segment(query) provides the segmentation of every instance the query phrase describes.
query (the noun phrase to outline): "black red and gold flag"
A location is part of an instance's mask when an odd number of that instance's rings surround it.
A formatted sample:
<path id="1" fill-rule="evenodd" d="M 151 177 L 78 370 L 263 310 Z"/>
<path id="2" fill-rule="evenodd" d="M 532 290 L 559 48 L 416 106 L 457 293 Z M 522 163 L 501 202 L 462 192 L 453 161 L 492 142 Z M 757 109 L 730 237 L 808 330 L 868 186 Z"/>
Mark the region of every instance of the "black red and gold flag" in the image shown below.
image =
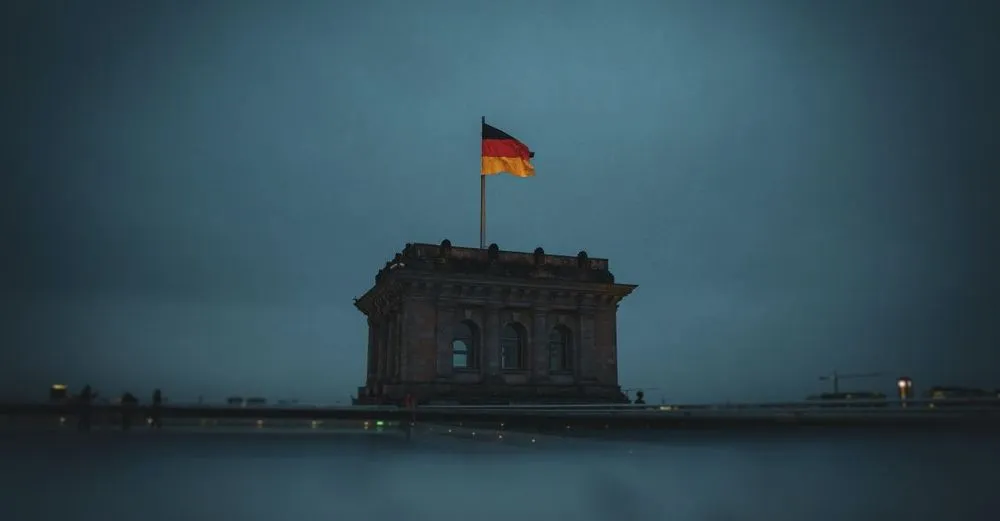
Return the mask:
<path id="1" fill-rule="evenodd" d="M 530 160 L 535 156 L 525 144 L 503 131 L 484 123 L 482 125 L 482 152 L 481 175 L 493 175 L 503 173 L 509 173 L 518 177 L 531 177 L 535 175 L 534 168 Z"/>

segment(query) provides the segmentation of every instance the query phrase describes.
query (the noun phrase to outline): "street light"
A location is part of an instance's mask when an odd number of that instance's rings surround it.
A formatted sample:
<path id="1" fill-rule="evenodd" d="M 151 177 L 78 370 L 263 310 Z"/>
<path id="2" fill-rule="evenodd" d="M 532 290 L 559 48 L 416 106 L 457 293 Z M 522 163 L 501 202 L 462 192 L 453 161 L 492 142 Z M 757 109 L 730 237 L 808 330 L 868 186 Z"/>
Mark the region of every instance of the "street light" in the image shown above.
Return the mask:
<path id="1" fill-rule="evenodd" d="M 909 397 L 911 393 L 912 389 L 912 380 L 908 377 L 903 376 L 897 379 L 897 386 L 899 391 L 900 399 L 904 406 L 906 401 Z"/>
<path id="2" fill-rule="evenodd" d="M 64 384 L 53 384 L 50 389 L 49 397 L 51 401 L 60 401 L 65 400 L 68 396 L 68 387 Z"/>

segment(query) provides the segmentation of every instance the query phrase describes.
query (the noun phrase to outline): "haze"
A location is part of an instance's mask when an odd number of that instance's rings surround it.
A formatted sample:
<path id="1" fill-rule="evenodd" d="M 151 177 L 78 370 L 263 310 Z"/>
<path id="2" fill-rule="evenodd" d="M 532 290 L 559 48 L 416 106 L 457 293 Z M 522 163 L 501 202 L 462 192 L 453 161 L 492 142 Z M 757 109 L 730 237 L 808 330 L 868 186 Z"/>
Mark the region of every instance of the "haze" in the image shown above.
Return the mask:
<path id="1" fill-rule="evenodd" d="M 896 375 L 907 374 L 920 386 L 952 384 L 1000 387 L 995 190 L 998 146 L 997 9 L 991 2 L 580 1 L 518 2 L 246 2 L 8 2 L 0 16 L 5 73 L 0 98 L 2 279 L 0 395 L 41 398 L 50 383 L 93 384 L 108 396 L 128 389 L 145 397 L 156 386 L 176 401 L 239 394 L 329 402 L 346 399 L 365 381 L 366 323 L 351 301 L 371 286 L 376 270 L 407 242 L 478 243 L 480 116 L 535 149 L 536 178 L 490 177 L 487 239 L 506 249 L 608 257 L 617 279 L 640 286 L 620 307 L 618 339 L 621 385 L 648 388 L 651 400 L 694 401 L 796 399 L 827 388 L 816 377 L 832 372 L 886 371 L 885 381 L 845 381 L 845 386 L 888 391 Z"/>

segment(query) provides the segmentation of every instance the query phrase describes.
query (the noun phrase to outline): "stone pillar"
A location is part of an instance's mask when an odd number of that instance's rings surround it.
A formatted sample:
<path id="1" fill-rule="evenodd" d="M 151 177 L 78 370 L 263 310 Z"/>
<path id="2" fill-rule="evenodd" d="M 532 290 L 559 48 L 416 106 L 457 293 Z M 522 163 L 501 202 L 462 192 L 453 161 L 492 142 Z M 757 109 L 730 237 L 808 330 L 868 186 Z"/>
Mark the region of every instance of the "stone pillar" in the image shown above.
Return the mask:
<path id="1" fill-rule="evenodd" d="M 376 326 L 374 321 L 369 317 L 367 321 L 369 331 L 368 332 L 367 361 L 367 365 L 366 369 L 367 373 L 367 383 L 370 384 L 377 373 L 378 367 Z"/>
<path id="2" fill-rule="evenodd" d="M 595 378 L 596 362 L 594 326 L 595 320 L 595 308 L 591 306 L 582 305 L 578 308 L 579 332 L 579 341 L 575 346 L 574 355 L 574 373 L 576 380 Z"/>
<path id="3" fill-rule="evenodd" d="M 547 320 L 548 310 L 543 308 L 533 308 L 532 325 L 532 343 L 531 362 L 530 366 L 532 371 L 531 375 L 534 380 L 542 380 L 547 379 L 549 370 L 548 335 L 548 325 Z"/>
<path id="4" fill-rule="evenodd" d="M 500 376 L 500 344 L 499 340 L 500 330 L 499 304 L 491 303 L 486 306 L 484 311 L 483 324 L 483 334 L 482 373 L 488 376 Z"/>
<path id="5" fill-rule="evenodd" d="M 437 349 L 437 357 L 436 361 L 437 375 L 444 378 L 450 378 L 453 372 L 453 363 L 452 344 L 454 327 L 457 320 L 454 308 L 447 306 L 438 306 L 436 313 L 436 333 L 435 338 Z"/>
<path id="6" fill-rule="evenodd" d="M 602 383 L 614 385 L 619 385 L 617 353 L 618 353 L 617 336 L 617 312 L 618 306 L 617 305 L 609 312 L 609 316 L 611 339 L 611 348 L 608 353 L 598 353 L 604 360 L 602 362 L 607 369 L 606 371 L 602 370 L 602 374 L 600 376 Z"/>
<path id="7" fill-rule="evenodd" d="M 412 380 L 409 366 L 411 351 L 416 346 L 415 336 L 408 331 L 408 324 L 409 306 L 405 301 L 401 306 L 399 313 L 398 328 L 398 345 L 399 369 L 398 373 L 401 381 L 408 382 Z"/>
<path id="8" fill-rule="evenodd" d="M 393 381 L 396 373 L 396 341 L 397 337 L 396 332 L 396 322 L 394 314 L 387 315 L 385 326 L 386 328 L 386 372 L 385 376 L 389 381 Z"/>
<path id="9" fill-rule="evenodd" d="M 601 306 L 596 310 L 594 332 L 595 336 L 594 375 L 600 384 L 611 385 L 617 384 L 616 351 L 616 318 L 615 309 L 611 306 L 606 304 Z"/>
<path id="10" fill-rule="evenodd" d="M 376 319 L 376 349 L 377 363 L 376 378 L 381 383 L 387 376 L 388 369 L 387 346 L 387 335 L 386 320 L 384 316 L 381 316 Z"/>
<path id="11" fill-rule="evenodd" d="M 395 341 L 394 345 L 395 353 L 395 366 L 396 370 L 394 375 L 398 380 L 402 380 L 403 376 L 406 344 L 404 334 L 404 328 L 403 311 L 399 308 L 395 317 Z"/>

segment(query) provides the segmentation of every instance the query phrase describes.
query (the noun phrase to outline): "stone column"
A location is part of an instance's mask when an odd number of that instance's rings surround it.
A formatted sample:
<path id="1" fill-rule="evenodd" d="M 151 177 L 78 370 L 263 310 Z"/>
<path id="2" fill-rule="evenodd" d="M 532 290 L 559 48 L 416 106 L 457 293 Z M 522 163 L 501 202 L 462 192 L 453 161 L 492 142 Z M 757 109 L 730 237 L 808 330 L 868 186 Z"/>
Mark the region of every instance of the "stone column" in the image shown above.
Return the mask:
<path id="1" fill-rule="evenodd" d="M 387 372 L 386 341 L 386 334 L 385 319 L 383 315 L 375 319 L 376 365 L 376 379 L 380 382 L 385 379 Z"/>
<path id="2" fill-rule="evenodd" d="M 413 348 L 415 344 L 414 339 L 414 335 L 408 331 L 408 325 L 409 305 L 403 301 L 399 312 L 398 329 L 398 345 L 399 369 L 398 373 L 401 380 L 405 382 L 412 380 L 409 369 L 410 352 Z"/>
<path id="3" fill-rule="evenodd" d="M 574 375 L 576 380 L 587 379 L 591 379 L 595 377 L 595 373 L 596 367 L 595 362 L 595 337 L 594 333 L 595 313 L 595 307 L 587 305 L 582 305 L 578 308 L 579 330 L 579 341 L 574 347 Z"/>
<path id="4" fill-rule="evenodd" d="M 488 376 L 500 376 L 500 344 L 499 340 L 500 330 L 499 304 L 493 303 L 489 303 L 484 310 L 483 325 L 483 350 L 481 362 L 482 366 L 482 373 Z"/>
<path id="5" fill-rule="evenodd" d="M 532 378 L 538 380 L 542 379 L 547 379 L 549 370 L 548 335 L 548 325 L 547 320 L 548 310 L 543 308 L 534 308 L 532 318 L 532 347 L 531 360 Z"/>
<path id="6" fill-rule="evenodd" d="M 396 371 L 395 376 L 402 381 L 404 368 L 406 341 L 404 326 L 405 322 L 403 319 L 403 311 L 401 307 L 397 312 L 395 320 L 395 329 L 396 341 L 394 345 L 395 349 Z"/>
<path id="7" fill-rule="evenodd" d="M 385 322 L 386 334 L 386 346 L 385 350 L 386 356 L 386 372 L 385 376 L 390 382 L 394 379 L 396 371 L 396 322 L 394 314 L 389 314 Z"/>
<path id="8" fill-rule="evenodd" d="M 618 385 L 617 356 L 617 315 L 616 317 L 617 306 L 613 307 L 605 307 L 600 311 L 601 319 L 600 326 L 606 329 L 604 335 L 608 339 L 598 346 L 597 357 L 599 362 L 597 375 L 601 383 L 611 385 Z"/>
<path id="9" fill-rule="evenodd" d="M 435 338 L 437 349 L 436 369 L 439 377 L 447 378 L 451 377 L 453 370 L 453 360 L 452 351 L 453 329 L 457 319 L 454 315 L 454 309 L 449 306 L 438 306 L 436 314 L 436 333 Z"/>
<path id="10" fill-rule="evenodd" d="M 373 378 L 377 373 L 377 365 L 378 361 L 377 352 L 377 342 L 375 322 L 369 317 L 367 321 L 368 326 L 367 367 L 366 366 L 367 376 L 367 383 L 370 384 Z"/>

